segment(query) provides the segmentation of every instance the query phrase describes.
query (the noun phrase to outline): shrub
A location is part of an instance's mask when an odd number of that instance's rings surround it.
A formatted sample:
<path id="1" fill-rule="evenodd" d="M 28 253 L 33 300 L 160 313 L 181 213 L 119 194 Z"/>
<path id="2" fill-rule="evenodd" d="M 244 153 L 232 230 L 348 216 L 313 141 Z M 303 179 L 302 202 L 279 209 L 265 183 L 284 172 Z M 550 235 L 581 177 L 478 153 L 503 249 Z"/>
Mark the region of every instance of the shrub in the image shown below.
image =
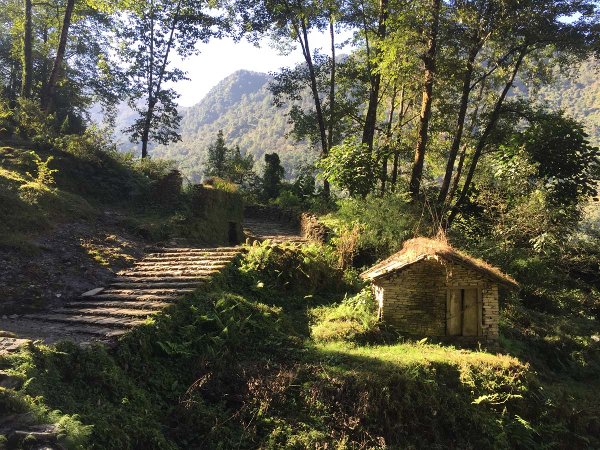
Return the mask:
<path id="1" fill-rule="evenodd" d="M 301 246 L 292 244 L 278 245 L 273 244 L 268 241 L 250 246 L 247 254 L 241 262 L 240 271 L 251 279 L 255 285 L 277 292 L 312 294 L 316 292 L 331 292 L 340 288 L 344 283 L 344 273 L 337 267 L 334 253 L 319 244 L 313 244 Z"/>
<path id="2" fill-rule="evenodd" d="M 338 304 L 333 306 L 324 306 L 314 310 L 316 321 L 311 328 L 311 335 L 314 340 L 319 341 L 333 341 L 337 340 L 350 341 L 354 341 L 378 330 L 378 321 L 377 306 L 370 287 L 366 287 L 354 296 L 344 298 L 344 300 Z"/>

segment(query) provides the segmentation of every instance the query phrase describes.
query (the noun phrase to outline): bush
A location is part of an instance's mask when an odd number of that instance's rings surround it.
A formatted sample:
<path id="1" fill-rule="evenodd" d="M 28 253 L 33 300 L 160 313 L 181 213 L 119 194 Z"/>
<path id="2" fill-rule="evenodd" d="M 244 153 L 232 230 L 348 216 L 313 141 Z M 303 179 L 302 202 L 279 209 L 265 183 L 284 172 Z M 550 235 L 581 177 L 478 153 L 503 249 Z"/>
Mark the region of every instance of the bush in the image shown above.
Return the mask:
<path id="1" fill-rule="evenodd" d="M 389 194 L 384 197 L 372 195 L 363 200 L 351 199 L 344 199 L 339 201 L 339 210 L 322 218 L 323 222 L 334 230 L 338 240 L 333 240 L 334 244 L 347 240 L 345 234 L 353 232 L 356 226 L 360 229 L 360 234 L 353 251 L 355 264 L 359 266 L 369 265 L 379 258 L 386 257 L 399 249 L 405 240 L 411 238 L 416 234 L 426 235 L 431 233 L 431 229 L 426 220 L 420 220 L 409 200 L 408 196 L 404 194 Z"/>
<path id="2" fill-rule="evenodd" d="M 318 244 L 313 244 L 301 246 L 292 244 L 278 245 L 266 241 L 262 243 L 256 243 L 248 248 L 248 253 L 241 262 L 240 271 L 252 280 L 253 285 L 278 293 L 282 292 L 304 294 L 331 292 L 338 290 L 345 284 L 343 271 L 336 264 L 336 258 L 332 251 Z"/>
<path id="3" fill-rule="evenodd" d="M 316 321 L 311 328 L 311 335 L 314 340 L 319 341 L 334 341 L 338 340 L 347 341 L 357 341 L 369 334 L 375 333 L 378 329 L 378 320 L 377 305 L 372 293 L 370 287 L 366 287 L 356 295 L 351 297 L 347 297 L 338 305 L 318 307 L 314 311 Z"/>

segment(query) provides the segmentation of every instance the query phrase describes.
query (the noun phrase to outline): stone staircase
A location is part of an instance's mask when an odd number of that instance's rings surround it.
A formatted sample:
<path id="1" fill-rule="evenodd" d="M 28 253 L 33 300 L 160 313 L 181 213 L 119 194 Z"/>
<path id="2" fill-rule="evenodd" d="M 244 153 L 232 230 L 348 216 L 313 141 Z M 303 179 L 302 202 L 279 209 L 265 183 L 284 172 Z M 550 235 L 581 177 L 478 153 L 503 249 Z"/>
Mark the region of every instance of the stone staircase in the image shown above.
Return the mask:
<path id="1" fill-rule="evenodd" d="M 21 338 L 42 339 L 47 342 L 68 339 L 81 343 L 96 341 L 109 341 L 144 321 L 184 295 L 192 292 L 225 267 L 241 252 L 241 247 L 218 247 L 214 248 L 165 248 L 149 254 L 130 268 L 121 272 L 110 286 L 89 291 L 78 298 L 43 312 L 8 318 L 0 321 L 0 329 L 15 333 Z"/>
<path id="2" fill-rule="evenodd" d="M 305 244 L 309 240 L 301 236 L 298 228 L 288 223 L 280 222 L 275 222 L 266 218 L 246 218 L 244 224 L 246 233 L 250 238 L 254 238 L 254 240 L 261 241 L 269 240 L 275 244 L 290 243 Z"/>

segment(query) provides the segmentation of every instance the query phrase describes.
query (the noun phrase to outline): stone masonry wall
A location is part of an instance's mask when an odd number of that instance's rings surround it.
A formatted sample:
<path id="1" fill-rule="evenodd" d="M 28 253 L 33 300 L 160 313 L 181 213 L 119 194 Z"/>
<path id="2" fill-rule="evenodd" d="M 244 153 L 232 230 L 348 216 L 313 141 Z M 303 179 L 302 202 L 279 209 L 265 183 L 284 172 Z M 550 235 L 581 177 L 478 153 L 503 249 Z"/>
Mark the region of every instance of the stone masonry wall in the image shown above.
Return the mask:
<path id="1" fill-rule="evenodd" d="M 382 319 L 406 333 L 421 336 L 446 336 L 446 311 L 447 291 L 448 287 L 461 288 L 479 288 L 482 294 L 482 317 L 481 332 L 484 339 L 496 340 L 498 336 L 498 287 L 481 274 L 460 264 L 430 258 L 414 264 L 401 271 L 379 279 L 374 282 L 375 295 L 380 307 L 380 315 Z"/>

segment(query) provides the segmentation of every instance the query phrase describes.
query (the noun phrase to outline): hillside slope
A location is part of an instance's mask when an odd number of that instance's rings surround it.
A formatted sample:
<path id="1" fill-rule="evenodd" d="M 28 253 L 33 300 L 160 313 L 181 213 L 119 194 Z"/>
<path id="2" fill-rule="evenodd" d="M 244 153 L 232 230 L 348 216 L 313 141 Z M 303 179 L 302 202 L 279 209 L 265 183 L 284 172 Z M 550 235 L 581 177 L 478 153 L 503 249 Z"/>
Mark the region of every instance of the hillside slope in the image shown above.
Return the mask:
<path id="1" fill-rule="evenodd" d="M 223 80 L 209 92 L 205 98 L 195 106 L 182 110 L 183 118 L 181 128 L 182 142 L 156 147 L 152 151 L 156 157 L 177 160 L 185 175 L 196 181 L 202 176 L 203 164 L 207 147 L 214 141 L 219 130 L 223 130 L 225 140 L 229 146 L 239 145 L 242 151 L 252 154 L 258 163 L 265 153 L 275 152 L 279 153 L 288 176 L 292 175 L 292 169 L 301 162 L 311 158 L 316 152 L 310 151 L 306 143 L 295 143 L 292 138 L 285 138 L 291 129 L 286 116 L 288 109 L 274 107 L 273 96 L 268 89 L 269 75 L 242 70 L 234 73 Z"/>
<path id="2" fill-rule="evenodd" d="M 288 177 L 293 176 L 293 170 L 300 162 L 313 159 L 317 152 L 306 143 L 297 143 L 291 138 L 285 137 L 292 131 L 286 115 L 290 108 L 278 108 L 273 105 L 273 96 L 268 89 L 270 75 L 242 70 L 232 74 L 223 80 L 209 92 L 203 100 L 194 106 L 182 110 L 181 142 L 153 148 L 152 153 L 157 157 L 176 160 L 185 175 L 197 182 L 201 177 L 207 147 L 214 141 L 219 130 L 223 130 L 226 142 L 230 145 L 239 145 L 242 151 L 251 153 L 259 164 L 266 152 L 279 152 Z M 550 109 L 563 109 L 569 115 L 583 123 L 595 144 L 600 143 L 600 83 L 597 73 L 597 62 L 588 61 L 572 74 L 559 76 L 556 82 L 537 89 L 528 89 L 525 84 L 519 84 L 514 93 L 532 98 L 538 103 L 547 105 Z M 303 101 L 305 108 L 310 108 L 310 98 Z"/>

